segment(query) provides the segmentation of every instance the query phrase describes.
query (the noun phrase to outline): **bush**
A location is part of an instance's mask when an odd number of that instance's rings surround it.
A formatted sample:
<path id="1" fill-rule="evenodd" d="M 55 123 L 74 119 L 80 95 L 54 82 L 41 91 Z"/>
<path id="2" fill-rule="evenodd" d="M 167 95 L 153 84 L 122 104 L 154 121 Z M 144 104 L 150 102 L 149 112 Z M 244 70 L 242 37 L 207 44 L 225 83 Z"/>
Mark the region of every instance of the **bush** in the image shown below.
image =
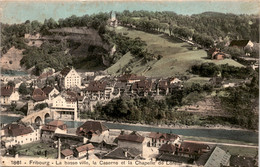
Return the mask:
<path id="1" fill-rule="evenodd" d="M 40 103 L 42 104 L 37 104 L 34 108 L 34 110 L 41 110 L 49 106 L 48 105 L 47 103 Z"/>

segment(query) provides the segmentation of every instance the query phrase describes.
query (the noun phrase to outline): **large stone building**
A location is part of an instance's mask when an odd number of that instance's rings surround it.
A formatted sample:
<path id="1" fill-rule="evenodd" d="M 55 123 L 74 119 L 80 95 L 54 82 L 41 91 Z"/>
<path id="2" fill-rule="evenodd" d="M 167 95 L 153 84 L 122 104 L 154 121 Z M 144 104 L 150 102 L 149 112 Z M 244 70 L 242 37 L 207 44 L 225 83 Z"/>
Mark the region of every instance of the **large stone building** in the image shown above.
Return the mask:
<path id="1" fill-rule="evenodd" d="M 68 67 L 67 67 L 65 68 L 60 72 L 61 76 L 61 85 L 66 89 L 67 89 L 75 87 L 80 87 L 81 85 L 81 77 L 72 66 L 72 68 Z"/>
<path id="2" fill-rule="evenodd" d="M 64 91 L 66 92 L 63 92 L 57 96 L 52 100 L 52 107 L 51 109 L 57 113 L 58 113 L 58 118 L 67 119 L 77 120 L 78 116 L 77 112 L 78 112 L 77 98 L 77 94 L 73 92 L 69 91 Z"/>

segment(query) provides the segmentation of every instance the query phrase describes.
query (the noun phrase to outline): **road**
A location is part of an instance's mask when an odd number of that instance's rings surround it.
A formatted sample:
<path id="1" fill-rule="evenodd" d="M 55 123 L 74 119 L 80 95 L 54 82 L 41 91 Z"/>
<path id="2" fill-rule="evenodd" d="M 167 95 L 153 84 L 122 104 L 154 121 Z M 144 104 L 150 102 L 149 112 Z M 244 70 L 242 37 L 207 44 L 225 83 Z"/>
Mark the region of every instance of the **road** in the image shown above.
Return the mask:
<path id="1" fill-rule="evenodd" d="M 191 142 L 204 144 L 213 145 L 219 145 L 230 146 L 239 147 L 254 148 L 258 148 L 258 146 L 246 145 L 237 144 L 225 143 L 221 143 L 211 142 L 199 141 L 185 140 L 187 142 Z"/>

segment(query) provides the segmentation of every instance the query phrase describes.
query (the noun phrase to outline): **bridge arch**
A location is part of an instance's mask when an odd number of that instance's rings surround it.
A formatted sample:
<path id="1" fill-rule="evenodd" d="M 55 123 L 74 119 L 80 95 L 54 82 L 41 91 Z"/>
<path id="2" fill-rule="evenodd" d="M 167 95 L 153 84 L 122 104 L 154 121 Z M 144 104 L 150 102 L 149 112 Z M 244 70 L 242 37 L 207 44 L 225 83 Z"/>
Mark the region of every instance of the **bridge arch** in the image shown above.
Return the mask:
<path id="1" fill-rule="evenodd" d="M 35 119 L 34 123 L 39 124 L 41 125 L 43 122 L 42 118 L 39 116 L 38 115 Z"/>
<path id="2" fill-rule="evenodd" d="M 51 118 L 50 114 L 48 113 L 47 112 L 44 116 L 44 123 L 46 123 L 46 120 Z"/>

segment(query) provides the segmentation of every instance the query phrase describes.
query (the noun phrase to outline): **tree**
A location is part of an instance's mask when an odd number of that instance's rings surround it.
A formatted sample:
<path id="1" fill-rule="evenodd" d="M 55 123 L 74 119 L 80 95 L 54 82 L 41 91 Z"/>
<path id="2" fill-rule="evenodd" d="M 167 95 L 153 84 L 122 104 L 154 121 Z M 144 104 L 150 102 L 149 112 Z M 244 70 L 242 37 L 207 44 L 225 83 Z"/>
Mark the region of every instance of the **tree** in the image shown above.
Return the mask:
<path id="1" fill-rule="evenodd" d="M 16 83 L 15 85 L 14 81 L 8 81 L 7 85 L 11 87 L 15 87 Z"/>
<path id="2" fill-rule="evenodd" d="M 27 95 L 29 92 L 25 83 L 21 83 L 18 89 L 18 92 L 23 95 Z"/>

